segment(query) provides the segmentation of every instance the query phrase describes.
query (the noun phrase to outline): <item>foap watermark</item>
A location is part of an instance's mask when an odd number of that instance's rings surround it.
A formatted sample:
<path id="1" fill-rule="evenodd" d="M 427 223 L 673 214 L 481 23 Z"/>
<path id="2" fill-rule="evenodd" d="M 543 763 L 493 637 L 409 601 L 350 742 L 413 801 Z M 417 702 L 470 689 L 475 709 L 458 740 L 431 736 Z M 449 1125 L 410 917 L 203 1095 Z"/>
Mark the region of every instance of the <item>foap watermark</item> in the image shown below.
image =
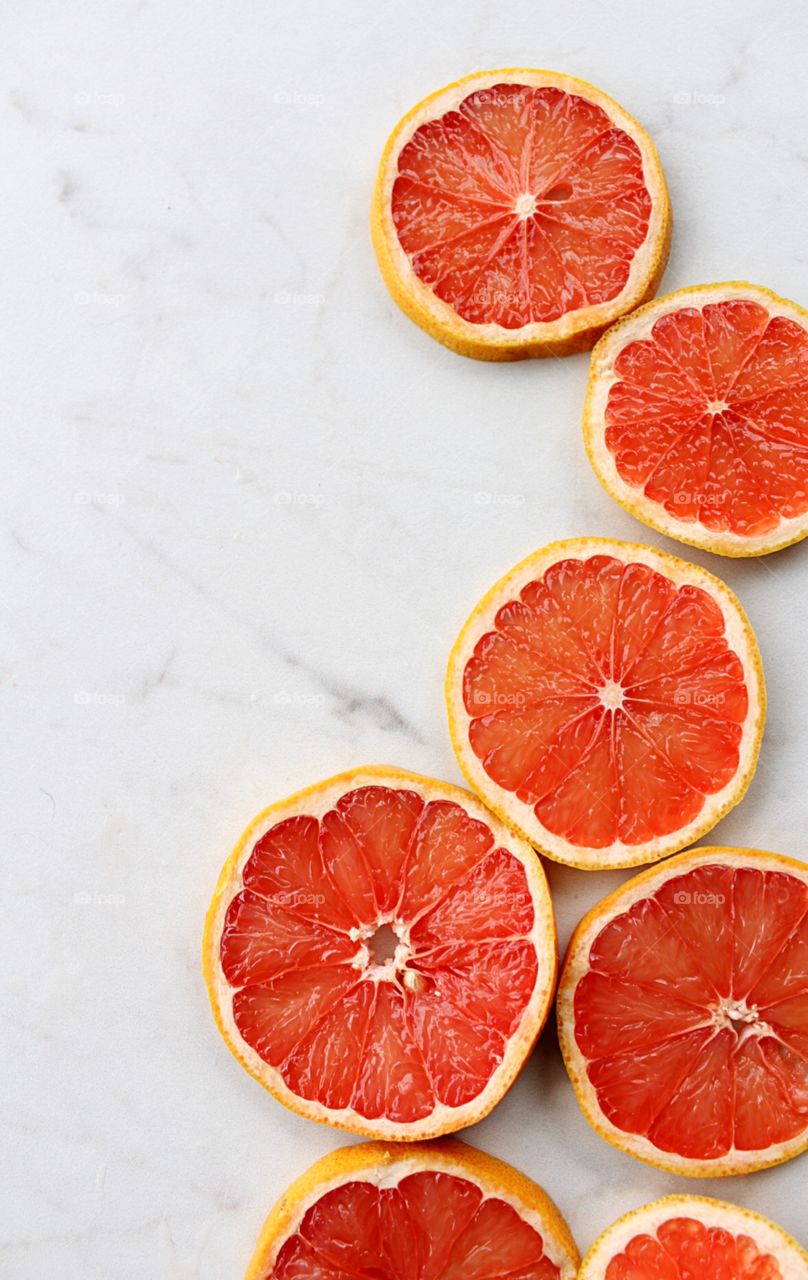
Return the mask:
<path id="1" fill-rule="evenodd" d="M 274 894 L 273 899 L 278 905 L 294 908 L 324 906 L 326 901 L 325 894 L 298 889 Z"/>
<path id="2" fill-rule="evenodd" d="M 127 97 L 121 93 L 94 89 L 77 91 L 73 96 L 73 104 L 79 106 L 96 106 L 118 108 L 124 105 Z"/>
<path id="3" fill-rule="evenodd" d="M 673 903 L 680 906 L 693 906 L 697 907 L 714 906 L 724 906 L 727 898 L 723 894 L 704 891 L 695 891 L 679 890 L 673 894 Z"/>
<path id="4" fill-rule="evenodd" d="M 291 506 L 309 506 L 318 507 L 324 505 L 325 499 L 323 495 L 311 492 L 281 490 L 276 492 L 273 497 L 273 501 L 276 505 Z"/>
<path id="5" fill-rule="evenodd" d="M 110 708 L 120 710 L 126 705 L 126 694 L 100 691 L 79 690 L 73 694 L 74 704 L 78 706 Z"/>
<path id="6" fill-rule="evenodd" d="M 275 292 L 273 299 L 274 305 L 283 306 L 316 307 L 322 306 L 325 300 L 322 294 L 315 292 L 306 292 L 294 290 L 282 289 Z"/>
<path id="7" fill-rule="evenodd" d="M 82 290 L 76 292 L 73 297 L 76 306 L 93 306 L 111 308 L 121 307 L 126 302 L 126 295 L 119 292 L 111 292 L 99 290 Z"/>
<path id="8" fill-rule="evenodd" d="M 521 692 L 498 692 L 490 693 L 480 690 L 473 690 L 469 698 L 475 709 L 484 710 L 499 707 L 511 707 L 520 708 L 526 705 L 526 695 Z"/>
<path id="9" fill-rule="evenodd" d="M 321 693 L 307 693 L 285 690 L 278 690 L 273 696 L 272 700 L 275 705 L 286 706 L 323 707 L 327 700 L 325 695 Z"/>
<path id="10" fill-rule="evenodd" d="M 476 103 L 496 107 L 511 107 L 516 108 L 529 105 L 533 90 L 523 86 L 495 86 L 491 88 L 479 90 L 473 95 Z"/>
<path id="11" fill-rule="evenodd" d="M 297 90 L 277 90 L 273 95 L 272 100 L 275 105 L 284 106 L 301 106 L 305 107 L 322 106 L 326 100 L 323 94 L 309 91 L 296 89 Z"/>
<path id="12" fill-rule="evenodd" d="M 726 695 L 714 691 L 694 689 L 690 690 L 677 690 L 674 694 L 674 704 L 680 706 L 689 706 L 701 708 L 715 708 L 720 707 L 726 702 Z"/>
<path id="13" fill-rule="evenodd" d="M 673 496 L 673 503 L 678 506 L 687 506 L 696 505 L 700 507 L 722 506 L 728 499 L 728 491 L 720 490 L 711 493 L 707 493 L 684 490 L 678 490 Z"/>
<path id="14" fill-rule="evenodd" d="M 501 507 L 518 507 L 524 505 L 526 497 L 522 494 L 492 491 L 477 491 L 473 496 L 474 505 Z"/>
<path id="15" fill-rule="evenodd" d="M 73 904 L 77 906 L 84 906 L 121 907 L 125 902 L 125 895 L 113 892 L 102 892 L 93 890 L 91 891 L 78 891 L 73 894 Z"/>
<path id="16" fill-rule="evenodd" d="M 76 492 L 73 496 L 74 505 L 81 506 L 114 507 L 123 506 L 125 502 L 124 495 L 119 492 L 111 491 L 107 492 L 95 490 L 84 490 Z"/>
<path id="17" fill-rule="evenodd" d="M 673 103 L 678 106 L 723 106 L 726 102 L 726 96 L 719 93 L 709 93 L 697 90 L 680 90 L 673 94 Z"/>

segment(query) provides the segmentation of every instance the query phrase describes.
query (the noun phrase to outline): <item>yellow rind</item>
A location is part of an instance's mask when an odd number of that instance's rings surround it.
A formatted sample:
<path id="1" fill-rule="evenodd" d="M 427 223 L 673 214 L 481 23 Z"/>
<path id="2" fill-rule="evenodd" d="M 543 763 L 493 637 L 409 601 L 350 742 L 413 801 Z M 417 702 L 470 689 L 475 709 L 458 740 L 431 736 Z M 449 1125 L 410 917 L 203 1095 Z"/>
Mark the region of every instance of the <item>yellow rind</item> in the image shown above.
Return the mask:
<path id="1" fill-rule="evenodd" d="M 513 1040 L 509 1047 L 514 1055 L 507 1070 L 502 1073 L 497 1090 L 471 1117 L 430 1123 L 429 1119 L 414 1124 L 411 1132 L 389 1133 L 380 1121 L 368 1121 L 354 1112 L 355 1119 L 344 1120 L 329 1114 L 315 1114 L 311 1103 L 290 1093 L 285 1094 L 255 1068 L 234 1040 L 223 1018 L 217 993 L 218 953 L 219 936 L 216 925 L 222 900 L 231 896 L 237 870 L 246 847 L 254 841 L 256 833 L 274 813 L 294 806 L 304 813 L 306 801 L 317 797 L 327 789 L 340 785 L 347 791 L 357 779 L 377 778 L 380 784 L 409 784 L 426 790 L 435 787 L 442 796 L 450 796 L 466 809 L 470 800 L 477 805 L 482 804 L 478 796 L 452 784 L 409 772 L 394 766 L 372 765 L 348 770 L 300 790 L 270 805 L 257 815 L 241 835 L 221 870 L 206 916 L 202 944 L 202 971 L 215 1023 L 228 1049 L 241 1066 L 278 1101 L 297 1114 L 362 1137 L 408 1144 L 439 1137 L 481 1120 L 496 1106 L 521 1073 L 549 1017 L 557 982 L 559 965 L 558 944 L 552 901 L 543 868 L 532 847 L 510 824 L 504 823 L 513 839 L 531 859 L 541 885 L 546 909 L 543 920 L 548 937 L 546 997 L 527 1039 L 517 1046 Z"/>
<path id="2" fill-rule="evenodd" d="M 504 362 L 527 358 L 561 357 L 590 349 L 599 336 L 617 319 L 654 297 L 668 261 L 672 230 L 672 215 L 668 190 L 655 145 L 642 125 L 613 99 L 590 83 L 572 76 L 543 69 L 515 67 L 476 72 L 459 79 L 427 96 L 403 116 L 389 137 L 382 154 L 371 204 L 370 225 L 371 239 L 385 284 L 400 309 L 426 332 L 456 353 L 480 360 Z M 408 125 L 436 100 L 462 86 L 472 93 L 476 84 L 494 76 L 513 83 L 526 76 L 542 76 L 546 83 L 576 93 L 606 110 L 612 120 L 619 116 L 632 127 L 643 158 L 644 174 L 651 199 L 659 204 L 661 222 L 645 274 L 626 297 L 626 288 L 608 304 L 606 318 L 595 322 L 586 319 L 584 307 L 576 323 L 574 311 L 543 325 L 541 337 L 530 339 L 502 327 L 496 341 L 474 332 L 481 327 L 464 320 L 445 303 L 445 312 L 438 318 L 418 295 L 420 283 L 411 268 L 405 277 L 396 266 L 385 223 L 385 185 L 388 166 Z"/>
<path id="3" fill-rule="evenodd" d="M 730 558 L 747 558 L 767 555 L 798 543 L 808 536 L 808 511 L 804 517 L 805 527 L 785 537 L 778 537 L 776 529 L 770 536 L 770 540 L 751 539 L 748 547 L 722 534 L 706 529 L 698 533 L 699 522 L 677 522 L 681 527 L 674 530 L 660 521 L 655 521 L 639 501 L 632 501 L 619 491 L 598 460 L 594 445 L 594 437 L 604 435 L 604 423 L 594 414 L 593 405 L 601 376 L 612 368 L 613 361 L 606 365 L 604 361 L 605 348 L 621 330 L 675 300 L 686 303 L 696 291 L 722 293 L 729 289 L 748 290 L 751 295 L 759 295 L 776 308 L 784 306 L 801 314 L 808 330 L 808 310 L 765 287 L 745 281 L 725 281 L 708 284 L 690 286 L 655 298 L 617 321 L 603 333 L 592 351 L 583 415 L 584 444 L 590 463 L 602 486 L 613 500 L 637 520 L 676 541 Z"/>
<path id="4" fill-rule="evenodd" d="M 808 1275 L 808 1253 L 799 1242 L 775 1222 L 756 1211 L 713 1198 L 697 1195 L 679 1195 L 673 1194 L 648 1203 L 623 1215 L 601 1233 L 587 1251 L 580 1265 L 578 1280 L 603 1280 L 608 1262 L 614 1254 L 605 1254 L 603 1261 L 606 1265 L 595 1267 L 597 1257 L 619 1229 L 635 1221 L 637 1230 L 641 1232 L 649 1211 L 668 1207 L 675 1212 L 686 1212 L 695 1206 L 704 1206 L 706 1210 L 717 1208 L 723 1211 L 731 1211 L 739 1217 L 739 1227 L 745 1222 L 765 1226 L 781 1239 L 783 1245 L 794 1253 L 796 1259 L 802 1262 Z M 749 1231 L 750 1237 L 754 1239 L 753 1233 Z"/>
<path id="5" fill-rule="evenodd" d="M 507 1196 L 532 1211 L 546 1224 L 547 1235 L 576 1268 L 580 1261 L 580 1254 L 564 1219 L 556 1206 L 544 1190 L 525 1175 L 508 1164 L 458 1140 L 445 1138 L 428 1143 L 407 1145 L 385 1142 L 364 1143 L 341 1148 L 326 1155 L 295 1180 L 272 1209 L 264 1224 L 244 1280 L 263 1280 L 278 1250 L 294 1228 L 300 1216 L 327 1186 L 347 1180 L 370 1169 L 384 1168 L 405 1158 L 423 1159 L 423 1168 L 435 1168 L 468 1176 L 483 1185 L 488 1194 Z"/>
<path id="6" fill-rule="evenodd" d="M 572 982 L 571 966 L 576 950 L 592 924 L 602 920 L 604 924 L 618 913 L 623 899 L 644 884 L 657 879 L 662 873 L 687 866 L 704 858 L 738 855 L 765 860 L 769 867 L 781 868 L 786 872 L 797 870 L 804 879 L 808 866 L 796 859 L 761 849 L 736 846 L 700 846 L 692 848 L 648 869 L 626 881 L 587 912 L 575 928 L 567 946 L 559 980 L 556 1004 L 559 1047 L 580 1109 L 592 1129 L 614 1148 L 643 1163 L 669 1173 L 698 1178 L 742 1176 L 785 1163 L 808 1150 L 808 1130 L 803 1140 L 787 1145 L 787 1152 L 745 1163 L 740 1169 L 731 1156 L 717 1160 L 697 1161 L 660 1151 L 655 1158 L 630 1149 L 629 1144 L 635 1135 L 612 1130 L 601 1121 L 602 1112 L 594 1110 L 589 1101 L 584 1072 L 578 1069 L 577 1060 L 583 1057 L 575 1044 L 573 1029 L 561 1012 L 570 999 Z"/>
<path id="7" fill-rule="evenodd" d="M 627 869 L 659 861 L 700 840 L 742 800 L 755 774 L 765 726 L 767 701 L 763 664 L 754 631 L 735 593 L 720 579 L 700 566 L 694 566 L 672 554 L 644 544 L 609 538 L 583 537 L 555 541 L 526 556 L 496 582 L 480 600 L 463 625 L 450 651 L 444 687 L 451 743 L 459 766 L 470 788 L 497 817 L 531 844 L 541 855 L 567 866 L 588 871 Z M 694 833 L 677 842 L 676 832 L 652 843 L 657 849 L 649 852 L 647 844 L 636 846 L 637 852 L 617 861 L 599 863 L 592 857 L 560 856 L 514 819 L 497 801 L 498 787 L 491 781 L 489 790 L 480 785 L 468 767 L 466 757 L 468 749 L 464 734 L 465 726 L 457 711 L 457 706 L 463 706 L 462 691 L 463 669 L 460 656 L 468 636 L 499 595 L 506 602 L 508 586 L 538 557 L 553 552 L 571 554 L 587 550 L 594 555 L 604 543 L 630 550 L 647 552 L 677 568 L 694 568 L 729 596 L 738 614 L 748 647 L 748 654 L 757 678 L 759 693 L 759 717 L 747 770 L 737 781 L 737 788 L 723 805 L 696 827 Z"/>

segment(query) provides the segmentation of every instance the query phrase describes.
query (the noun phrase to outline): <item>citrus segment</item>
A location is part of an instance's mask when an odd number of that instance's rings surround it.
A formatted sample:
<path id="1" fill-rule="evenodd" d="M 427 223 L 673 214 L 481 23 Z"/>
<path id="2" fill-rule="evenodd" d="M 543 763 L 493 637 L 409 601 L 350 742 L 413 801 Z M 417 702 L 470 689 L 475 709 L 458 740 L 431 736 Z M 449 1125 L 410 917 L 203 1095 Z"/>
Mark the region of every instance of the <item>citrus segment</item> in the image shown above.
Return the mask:
<path id="1" fill-rule="evenodd" d="M 653 146 L 642 128 L 600 91 L 578 80 L 550 72 L 512 70 L 477 74 L 432 96 L 407 115 L 390 138 L 379 171 L 372 216 L 373 238 L 382 271 L 394 297 L 416 321 L 446 344 L 478 358 L 504 359 L 587 347 L 607 324 L 653 293 L 667 259 L 670 217 L 666 188 Z"/>
<path id="2" fill-rule="evenodd" d="M 587 1117 L 614 1145 L 663 1167 L 697 1176 L 739 1173 L 785 1160 L 808 1145 L 808 866 L 772 854 L 717 848 L 691 851 L 631 881 L 589 913 L 572 937 L 561 980 L 558 1007 L 561 1042 L 567 1066 Z"/>
<path id="3" fill-rule="evenodd" d="M 506 1276 L 511 1280 L 574 1280 L 579 1259 L 569 1231 L 554 1205 L 541 1189 L 511 1167 L 457 1142 L 441 1142 L 402 1149 L 382 1142 L 338 1150 L 317 1163 L 290 1188 L 268 1218 L 247 1273 L 247 1280 L 342 1280 L 358 1276 L 372 1276 L 377 1280 L 489 1280 Z"/>
<path id="4" fill-rule="evenodd" d="M 535 853 L 464 791 L 394 770 L 376 769 L 341 776 L 269 809 L 248 830 L 224 869 L 209 915 L 205 938 L 205 969 L 215 1016 L 234 1054 L 276 1095 L 301 1113 L 364 1133 L 409 1138 L 449 1131 L 487 1113 L 513 1080 L 543 1024 L 554 987 L 556 963 L 554 925 L 546 882 Z"/>
<path id="5" fill-rule="evenodd" d="M 659 858 L 698 837 L 740 798 L 752 772 L 763 720 L 763 691 L 756 644 L 738 603 L 724 585 L 696 567 L 633 545 L 587 539 L 554 545 L 528 559 L 492 589 L 465 626 L 450 658 L 447 697 L 453 742 L 464 774 L 485 801 L 551 857 L 580 866 L 623 866 Z"/>
<path id="6" fill-rule="evenodd" d="M 808 1276 L 808 1253 L 780 1227 L 760 1215 L 727 1203 L 696 1196 L 670 1196 L 631 1212 L 605 1231 L 583 1260 L 578 1280 L 805 1280 Z"/>
<path id="7" fill-rule="evenodd" d="M 644 522 L 687 542 L 729 555 L 761 554 L 795 541 L 808 534 L 808 312 L 753 285 L 731 284 L 693 287 L 654 301 L 606 334 L 593 354 L 585 418 L 586 446 L 599 477 L 614 497 Z"/>

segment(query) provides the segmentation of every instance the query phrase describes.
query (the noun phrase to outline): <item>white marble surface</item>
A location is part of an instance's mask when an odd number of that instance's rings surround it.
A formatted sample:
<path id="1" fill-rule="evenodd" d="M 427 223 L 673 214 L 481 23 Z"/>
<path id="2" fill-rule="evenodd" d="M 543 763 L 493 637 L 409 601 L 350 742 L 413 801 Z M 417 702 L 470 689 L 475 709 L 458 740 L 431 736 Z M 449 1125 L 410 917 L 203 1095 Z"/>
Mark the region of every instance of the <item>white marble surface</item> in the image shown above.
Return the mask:
<path id="1" fill-rule="evenodd" d="M 565 4 L 482 0 L 335 3 L 185 0 L 29 0 L 0 14 L 2 205 L 3 653 L 7 812 L 2 899 L 2 1276 L 17 1280 L 224 1280 L 241 1275 L 264 1214 L 289 1180 L 341 1137 L 285 1112 L 231 1060 L 211 1021 L 198 963 L 203 914 L 222 859 L 247 819 L 273 797 L 358 762 L 389 761 L 457 781 L 440 695 L 444 662 L 458 624 L 492 578 L 548 539 L 581 534 L 622 535 L 676 548 L 632 521 L 603 494 L 584 457 L 579 426 L 587 358 L 497 367 L 468 362 L 435 345 L 396 310 L 379 279 L 366 231 L 369 196 L 379 151 L 396 118 L 420 96 L 471 69 L 519 63 L 569 70 L 604 87 L 652 130 L 670 181 L 677 226 L 665 287 L 743 276 L 806 302 L 805 8 L 798 0 Z M 471 1139 L 547 1184 L 583 1245 L 623 1210 L 684 1186 L 754 1206 L 806 1240 L 806 1160 L 741 1181 L 691 1185 L 616 1154 L 590 1131 L 577 1109 L 549 1032 L 518 1085 Z M 716 838 L 808 856 L 806 630 L 807 545 L 766 560 L 735 564 L 692 553 L 736 588 L 760 634 L 770 691 L 769 727 L 757 780 Z M 564 940 L 576 918 L 620 878 L 551 871 Z"/>

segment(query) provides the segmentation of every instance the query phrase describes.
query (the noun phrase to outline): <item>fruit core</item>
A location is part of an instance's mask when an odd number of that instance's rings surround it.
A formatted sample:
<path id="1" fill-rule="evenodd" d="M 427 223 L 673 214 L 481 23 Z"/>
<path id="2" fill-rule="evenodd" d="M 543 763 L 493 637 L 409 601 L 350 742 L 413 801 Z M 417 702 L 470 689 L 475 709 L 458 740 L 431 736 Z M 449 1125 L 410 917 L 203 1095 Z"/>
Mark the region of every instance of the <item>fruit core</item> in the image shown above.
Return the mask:
<path id="1" fill-rule="evenodd" d="M 624 691 L 621 684 L 612 680 L 608 680 L 602 686 L 599 693 L 600 700 L 604 707 L 610 710 L 615 710 L 622 707 L 624 699 Z"/>

